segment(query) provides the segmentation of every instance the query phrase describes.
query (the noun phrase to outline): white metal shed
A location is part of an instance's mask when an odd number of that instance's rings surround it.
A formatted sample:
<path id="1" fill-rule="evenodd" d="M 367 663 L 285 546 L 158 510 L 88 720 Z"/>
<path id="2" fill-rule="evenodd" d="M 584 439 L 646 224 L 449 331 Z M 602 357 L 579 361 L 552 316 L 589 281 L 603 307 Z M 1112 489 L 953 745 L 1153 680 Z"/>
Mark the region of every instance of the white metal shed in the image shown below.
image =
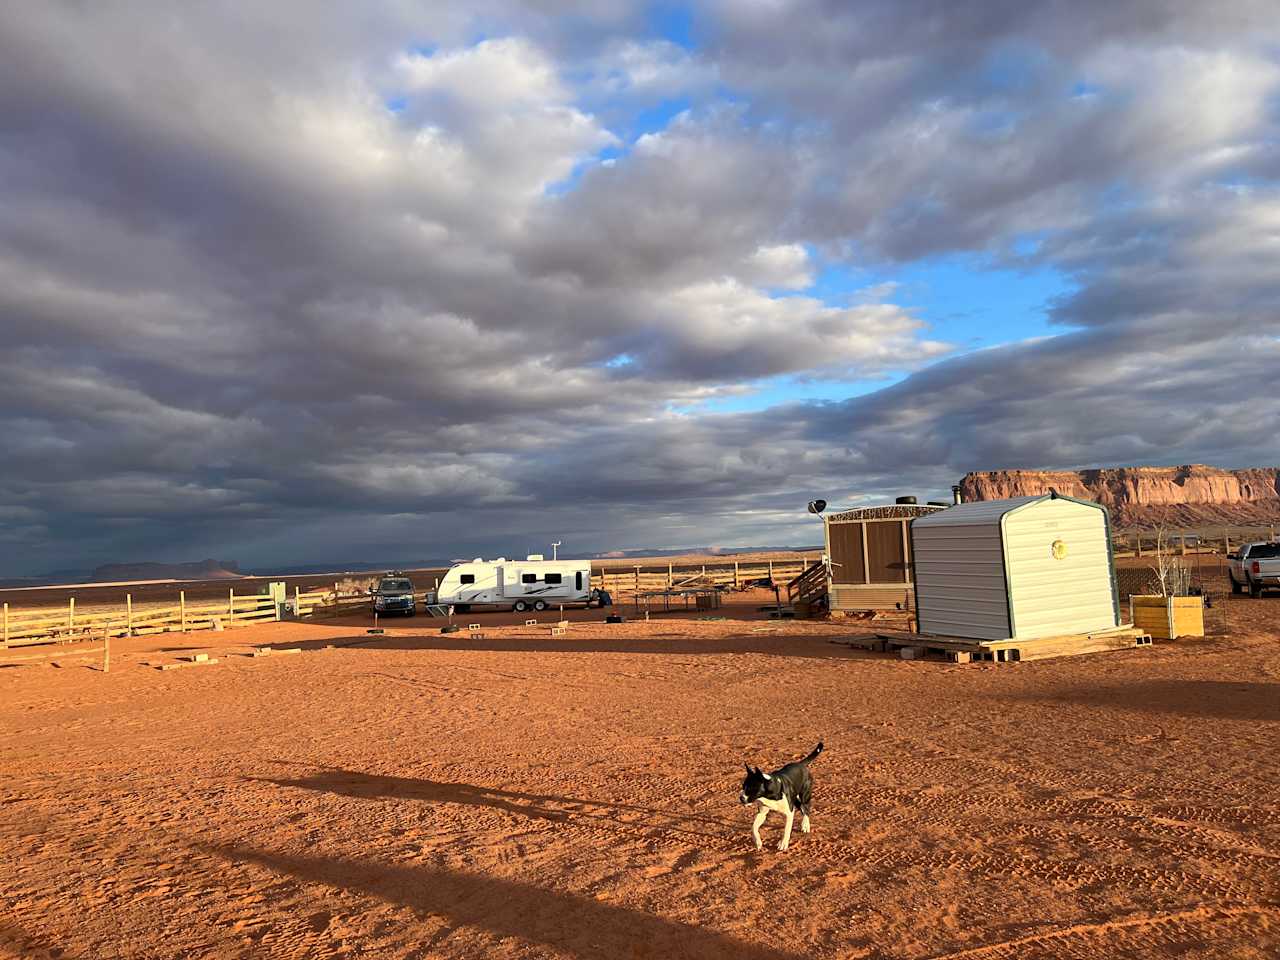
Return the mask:
<path id="1" fill-rule="evenodd" d="M 911 522 L 911 542 L 914 564 L 918 625 L 921 633 L 985 640 L 1031 639 L 1111 629 L 1119 625 L 1119 609 L 1107 509 L 1100 504 L 1053 494 L 960 504 Z"/>

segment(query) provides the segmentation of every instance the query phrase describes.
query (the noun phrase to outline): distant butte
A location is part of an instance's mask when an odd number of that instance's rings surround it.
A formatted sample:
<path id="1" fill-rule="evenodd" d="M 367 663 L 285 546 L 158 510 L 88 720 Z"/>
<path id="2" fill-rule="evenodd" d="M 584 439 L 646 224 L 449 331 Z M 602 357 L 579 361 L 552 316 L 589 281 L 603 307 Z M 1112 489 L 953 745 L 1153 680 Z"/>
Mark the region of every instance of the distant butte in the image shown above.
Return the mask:
<path id="1" fill-rule="evenodd" d="M 988 500 L 1047 493 L 1052 488 L 1063 494 L 1098 501 L 1110 509 L 1114 525 L 1121 528 L 1154 527 L 1163 524 L 1172 528 L 1224 524 L 1243 525 L 1280 523 L 1280 468 L 1223 469 L 1199 464 L 1170 467 L 1131 466 L 1073 471 L 999 470 L 968 473 L 960 483 L 964 500 Z"/>

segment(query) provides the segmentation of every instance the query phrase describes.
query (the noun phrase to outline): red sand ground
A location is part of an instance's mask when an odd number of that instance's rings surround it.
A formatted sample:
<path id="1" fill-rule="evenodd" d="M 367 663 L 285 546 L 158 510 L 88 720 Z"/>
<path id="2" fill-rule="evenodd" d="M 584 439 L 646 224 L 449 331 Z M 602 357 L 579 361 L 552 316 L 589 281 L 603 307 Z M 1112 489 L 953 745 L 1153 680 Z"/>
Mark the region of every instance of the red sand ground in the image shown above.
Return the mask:
<path id="1" fill-rule="evenodd" d="M 223 634 L 168 635 L 116 645 L 109 675 L 73 663 L 0 669 L 0 956 L 83 960 L 114 957 L 775 958 L 1273 958 L 1280 952 L 1280 597 L 1219 603 L 1212 638 L 1082 658 L 996 666 L 897 661 L 828 642 L 855 631 L 847 624 L 676 620 L 573 625 L 565 638 L 520 627 L 487 626 L 485 640 L 437 633 L 420 617 L 375 640 L 353 625 L 272 624 Z M 779 821 L 769 820 L 764 853 L 751 849 L 748 812 L 736 803 L 743 761 L 772 766 L 806 753 L 821 736 L 829 749 L 816 764 L 814 831 L 778 854 Z M 184 651 L 213 648 L 222 662 L 167 673 L 140 666 Z M 232 654 L 258 642 L 308 647 L 299 655 L 253 659 Z"/>

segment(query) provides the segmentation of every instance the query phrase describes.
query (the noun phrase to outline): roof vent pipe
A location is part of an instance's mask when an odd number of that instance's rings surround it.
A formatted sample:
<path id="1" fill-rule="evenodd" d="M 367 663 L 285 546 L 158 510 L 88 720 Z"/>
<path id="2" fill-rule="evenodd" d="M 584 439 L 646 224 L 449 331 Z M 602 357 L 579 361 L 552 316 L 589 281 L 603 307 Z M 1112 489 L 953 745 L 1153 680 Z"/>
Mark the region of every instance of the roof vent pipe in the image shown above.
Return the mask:
<path id="1" fill-rule="evenodd" d="M 963 499 L 960 485 L 957 484 L 952 486 L 953 500 L 954 504 L 959 504 L 963 503 Z"/>
<path id="2" fill-rule="evenodd" d="M 895 499 L 895 504 L 900 505 L 915 505 L 918 499 L 914 496 L 900 496 Z"/>

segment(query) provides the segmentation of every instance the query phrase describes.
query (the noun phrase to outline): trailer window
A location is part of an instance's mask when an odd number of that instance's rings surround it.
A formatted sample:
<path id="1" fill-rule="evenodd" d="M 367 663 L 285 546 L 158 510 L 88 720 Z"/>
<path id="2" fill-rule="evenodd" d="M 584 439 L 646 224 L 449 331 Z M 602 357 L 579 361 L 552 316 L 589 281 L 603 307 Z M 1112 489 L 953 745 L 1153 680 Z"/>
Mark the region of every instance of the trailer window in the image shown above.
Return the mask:
<path id="1" fill-rule="evenodd" d="M 475 583 L 475 574 L 461 574 L 459 578 L 460 584 L 466 585 Z"/>
<path id="2" fill-rule="evenodd" d="M 575 575 L 575 589 L 580 591 L 582 588 L 582 575 L 581 571 L 577 571 Z"/>
<path id="3" fill-rule="evenodd" d="M 532 573 L 524 573 L 521 579 L 523 584 L 533 584 L 537 582 L 537 575 Z"/>
<path id="4" fill-rule="evenodd" d="M 547 573 L 544 578 L 546 584 L 553 585 L 551 584 L 558 585 L 562 583 L 562 575 L 558 573 Z"/>

